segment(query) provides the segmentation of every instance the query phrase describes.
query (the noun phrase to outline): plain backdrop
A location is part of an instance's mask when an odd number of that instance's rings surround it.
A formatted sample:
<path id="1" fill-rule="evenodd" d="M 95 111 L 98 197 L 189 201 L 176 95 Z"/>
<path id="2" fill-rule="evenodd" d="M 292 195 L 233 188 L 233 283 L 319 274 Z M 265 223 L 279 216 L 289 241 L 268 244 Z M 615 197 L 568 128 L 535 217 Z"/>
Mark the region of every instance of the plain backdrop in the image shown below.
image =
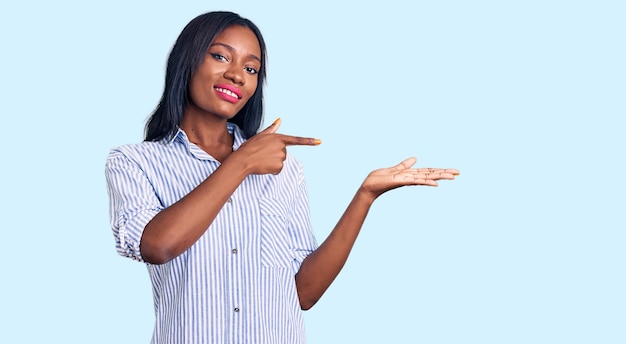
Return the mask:
<path id="1" fill-rule="evenodd" d="M 2 118 L 1 225 L 0 343 L 149 343 L 154 319 L 151 289 L 145 265 L 117 256 L 109 223 L 103 164 L 111 147 L 141 141 L 145 122 L 161 96 L 166 58 L 174 41 L 186 23 L 199 14 L 213 10 L 232 10 L 254 21 L 263 31 L 269 53 L 265 126 L 281 116 L 282 133 L 322 138 L 322 146 L 289 148 L 304 165 L 309 189 L 313 225 L 319 242 L 327 236 L 364 177 L 375 168 L 390 166 L 410 156 L 417 156 L 419 166 L 458 168 L 462 173 L 455 181 L 443 181 L 438 188 L 410 187 L 387 193 L 375 204 L 343 272 L 305 319 L 309 343 L 626 343 L 625 215 L 625 140 L 623 119 L 626 114 L 626 8 L 623 1 L 400 1 L 396 0 L 349 2 L 320 0 L 296 2 L 258 1 L 64 1 L 4 1 L 0 6 L 0 114 Z"/>

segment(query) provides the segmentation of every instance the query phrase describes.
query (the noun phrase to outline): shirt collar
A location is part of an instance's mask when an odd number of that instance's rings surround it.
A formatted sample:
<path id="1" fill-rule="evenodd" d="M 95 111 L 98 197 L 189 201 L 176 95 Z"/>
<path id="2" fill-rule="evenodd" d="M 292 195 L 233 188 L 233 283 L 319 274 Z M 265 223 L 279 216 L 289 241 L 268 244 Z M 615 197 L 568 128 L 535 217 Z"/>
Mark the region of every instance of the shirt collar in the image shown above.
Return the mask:
<path id="1" fill-rule="evenodd" d="M 227 129 L 230 134 L 233 135 L 233 151 L 237 150 L 245 141 L 245 139 L 241 130 L 236 124 L 227 121 Z M 174 136 L 170 139 L 166 141 L 166 144 L 170 145 L 174 143 L 174 142 L 178 142 L 182 144 L 186 147 L 188 151 L 192 152 L 194 150 L 190 148 L 190 142 L 187 135 L 179 126 Z"/>

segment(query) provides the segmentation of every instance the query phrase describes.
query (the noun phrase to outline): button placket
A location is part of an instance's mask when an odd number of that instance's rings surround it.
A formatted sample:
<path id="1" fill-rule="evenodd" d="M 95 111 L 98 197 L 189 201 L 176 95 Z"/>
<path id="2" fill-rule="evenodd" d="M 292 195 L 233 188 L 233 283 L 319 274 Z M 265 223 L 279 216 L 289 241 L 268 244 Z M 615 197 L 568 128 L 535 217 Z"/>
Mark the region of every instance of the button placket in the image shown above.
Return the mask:
<path id="1" fill-rule="evenodd" d="M 228 257 L 230 268 L 230 292 L 231 322 L 230 324 L 232 333 L 237 337 L 241 329 L 242 314 L 240 315 L 243 306 L 242 284 L 243 286 L 242 269 L 242 258 L 240 250 L 242 244 L 241 242 L 242 238 L 240 230 L 237 226 L 232 226 L 228 232 L 228 244 L 230 247 L 230 257 Z M 241 208 L 242 204 L 235 202 L 235 196 L 231 195 L 227 200 L 225 205 L 225 209 L 229 214 L 229 218 L 233 221 L 241 217 Z M 228 250 L 224 253 L 228 254 Z"/>

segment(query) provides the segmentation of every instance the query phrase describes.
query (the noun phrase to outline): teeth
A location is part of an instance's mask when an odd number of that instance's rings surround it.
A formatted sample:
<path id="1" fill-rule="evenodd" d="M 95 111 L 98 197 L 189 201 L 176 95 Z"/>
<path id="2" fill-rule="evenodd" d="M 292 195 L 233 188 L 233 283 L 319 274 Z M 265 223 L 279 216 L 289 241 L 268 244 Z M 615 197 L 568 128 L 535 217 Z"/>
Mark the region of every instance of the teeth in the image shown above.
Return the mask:
<path id="1" fill-rule="evenodd" d="M 217 91 L 224 93 L 232 97 L 239 99 L 238 95 L 231 91 L 226 89 L 220 88 L 216 88 Z"/>

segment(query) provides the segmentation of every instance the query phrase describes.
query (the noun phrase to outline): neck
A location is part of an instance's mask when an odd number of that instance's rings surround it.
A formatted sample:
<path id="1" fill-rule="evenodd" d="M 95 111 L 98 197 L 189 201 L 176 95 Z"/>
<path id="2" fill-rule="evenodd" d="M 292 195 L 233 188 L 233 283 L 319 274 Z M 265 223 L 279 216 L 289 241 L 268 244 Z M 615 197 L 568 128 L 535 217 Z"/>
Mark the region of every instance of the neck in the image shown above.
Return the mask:
<path id="1" fill-rule="evenodd" d="M 227 119 L 225 118 L 210 117 L 206 116 L 194 116 L 192 113 L 186 112 L 181 122 L 180 127 L 186 134 L 190 141 L 200 146 L 207 147 L 218 147 L 224 145 L 232 148 L 233 140 L 227 128 Z"/>

